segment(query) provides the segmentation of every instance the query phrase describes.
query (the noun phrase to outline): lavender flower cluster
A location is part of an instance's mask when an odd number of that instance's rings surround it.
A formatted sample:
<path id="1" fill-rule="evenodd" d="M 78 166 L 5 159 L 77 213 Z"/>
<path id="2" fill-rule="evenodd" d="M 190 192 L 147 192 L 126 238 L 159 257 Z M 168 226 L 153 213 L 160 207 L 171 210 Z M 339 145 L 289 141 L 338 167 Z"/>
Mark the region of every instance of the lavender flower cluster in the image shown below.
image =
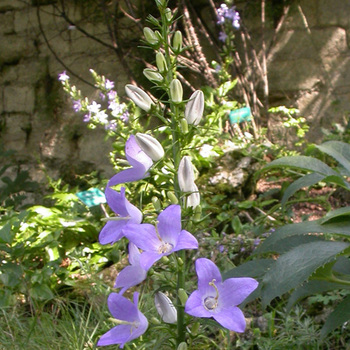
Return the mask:
<path id="1" fill-rule="evenodd" d="M 181 206 L 177 204 L 172 204 L 165 208 L 158 216 L 156 224 L 142 223 L 143 215 L 141 211 L 127 200 L 124 187 L 117 191 L 112 187 L 125 183 L 140 180 L 150 175 L 149 170 L 154 166 L 164 157 L 164 151 L 160 143 L 150 135 L 138 133 L 130 136 L 126 143 L 125 150 L 126 157 L 131 167 L 121 171 L 112 177 L 108 182 L 105 192 L 108 205 L 117 216 L 107 218 L 108 221 L 101 231 L 99 237 L 99 243 L 104 244 L 113 244 L 124 237 L 129 240 L 129 266 L 125 267 L 118 275 L 113 288 L 120 289 L 119 293 L 112 293 L 108 299 L 108 305 L 111 313 L 117 320 L 118 325 L 103 335 L 98 342 L 97 346 L 119 344 L 122 349 L 126 343 L 138 337 L 146 331 L 148 327 L 147 319 L 137 306 L 138 294 L 134 293 L 134 304 L 123 296 L 126 290 L 139 284 L 144 281 L 150 268 L 163 257 L 185 249 L 198 249 L 198 240 L 187 230 L 182 229 L 181 216 Z M 213 318 L 224 327 L 232 331 L 243 332 L 246 325 L 244 316 L 238 305 L 257 288 L 258 282 L 251 278 L 229 278 L 223 282 L 219 269 L 211 260 L 204 258 L 198 258 L 195 263 L 198 280 L 198 289 L 190 295 L 185 303 L 185 312 L 192 316 L 206 318 Z M 194 182 L 194 170 L 190 156 L 184 156 L 180 162 L 177 172 L 178 181 L 181 192 L 185 194 L 184 207 L 196 208 L 200 203 L 200 198 L 197 187 Z M 164 293 L 156 293 L 156 307 L 164 322 L 175 323 L 177 319 L 176 309 L 169 298 Z M 190 98 L 186 105 L 185 116 L 189 120 L 198 124 L 202 117 L 204 101 L 202 92 L 197 91 Z M 152 107 L 152 101 L 145 92 L 137 87 L 130 85 L 126 85 L 126 92 L 139 107 L 148 112 Z M 172 96 L 180 96 L 181 92 L 169 90 Z"/>
<path id="2" fill-rule="evenodd" d="M 90 124 L 88 125 L 93 128 L 97 125 L 103 125 L 106 130 L 116 131 L 118 123 L 118 119 L 124 123 L 127 123 L 129 119 L 129 112 L 125 103 L 120 103 L 118 95 L 114 88 L 114 82 L 99 76 L 92 70 L 90 70 L 96 81 L 96 86 L 100 91 L 100 99 L 106 104 L 106 108 L 102 108 L 101 104 L 94 101 L 90 102 L 87 97 L 83 98 L 80 91 L 76 89 L 76 87 L 70 85 L 69 80 L 70 78 L 65 71 L 58 75 L 58 79 L 62 84 L 65 91 L 69 93 L 73 101 L 72 107 L 75 112 L 84 112 L 83 121 Z"/>
<path id="3" fill-rule="evenodd" d="M 221 4 L 219 8 L 217 10 L 217 24 L 221 25 L 225 25 L 227 23 L 232 27 L 235 29 L 239 29 L 240 27 L 240 16 L 238 12 L 237 13 L 236 8 L 235 6 L 229 7 L 225 4 Z M 223 42 L 225 42 L 228 37 L 228 34 L 224 31 L 220 31 L 219 36 L 219 40 Z"/>

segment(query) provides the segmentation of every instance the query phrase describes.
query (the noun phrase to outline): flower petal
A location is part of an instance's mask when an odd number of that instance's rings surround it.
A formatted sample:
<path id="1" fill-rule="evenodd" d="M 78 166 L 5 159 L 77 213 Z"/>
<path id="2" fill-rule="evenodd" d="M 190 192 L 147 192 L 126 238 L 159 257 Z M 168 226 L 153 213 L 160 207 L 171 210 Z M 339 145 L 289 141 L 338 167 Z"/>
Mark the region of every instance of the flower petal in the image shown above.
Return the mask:
<path id="1" fill-rule="evenodd" d="M 128 224 L 126 228 L 123 232 L 127 239 L 133 243 L 139 248 L 145 251 L 156 251 L 160 244 L 160 241 L 157 236 L 154 225 L 149 224 Z"/>
<path id="2" fill-rule="evenodd" d="M 212 317 L 212 313 L 207 310 L 204 306 L 203 301 L 203 296 L 202 294 L 198 289 L 191 294 L 186 302 L 185 307 L 185 312 L 195 317 L 203 317 L 207 318 Z"/>
<path id="3" fill-rule="evenodd" d="M 125 151 L 126 157 L 128 161 L 133 167 L 137 167 L 142 165 L 145 170 L 145 172 L 152 166 L 153 162 L 151 158 L 144 153 L 138 144 L 134 135 L 131 135 L 127 141 L 126 140 Z"/>
<path id="4" fill-rule="evenodd" d="M 236 306 L 240 304 L 258 287 L 258 283 L 255 279 L 247 277 L 243 277 L 241 278 L 231 278 L 227 279 L 220 285 L 218 285 L 219 291 L 219 303 L 225 307 L 230 306 Z"/>
<path id="5" fill-rule="evenodd" d="M 141 255 L 140 260 L 140 264 L 143 269 L 148 270 L 149 270 L 154 263 L 159 260 L 165 255 L 170 255 L 168 254 L 160 254 L 156 252 L 152 251 L 144 251 Z"/>
<path id="6" fill-rule="evenodd" d="M 105 194 L 109 207 L 117 214 L 124 217 L 129 215 L 128 214 L 125 205 L 126 200 L 125 195 L 125 187 L 121 187 L 120 192 L 118 192 L 107 186 L 105 190 Z"/>
<path id="7" fill-rule="evenodd" d="M 131 327 L 130 325 L 119 325 L 111 329 L 103 335 L 102 335 L 97 344 L 97 346 L 104 346 L 116 344 L 120 344 L 120 347 L 123 348 L 125 343 L 129 340 L 130 335 Z"/>
<path id="8" fill-rule="evenodd" d="M 137 167 L 133 167 L 122 171 L 113 176 L 109 181 L 107 185 L 109 187 L 118 185 L 118 184 L 130 182 L 137 181 L 144 178 L 148 176 L 148 174 L 143 166 L 139 166 Z"/>
<path id="9" fill-rule="evenodd" d="M 122 220 L 120 221 L 111 221 L 107 222 L 100 232 L 99 236 L 99 240 L 100 244 L 104 245 L 107 244 L 113 244 L 122 238 L 124 235 L 122 231 L 125 226 L 126 226 L 127 222 L 126 220 Z"/>
<path id="10" fill-rule="evenodd" d="M 232 307 L 230 308 L 221 310 L 221 311 L 212 315 L 215 320 L 223 326 L 223 327 L 236 332 L 240 333 L 244 332 L 246 326 L 246 322 L 242 311 L 237 307 Z"/>
<path id="11" fill-rule="evenodd" d="M 178 239 L 181 229 L 181 209 L 180 205 L 170 205 L 158 215 L 158 222 L 157 226 L 160 237 L 166 242 L 175 245 Z"/>
<path id="12" fill-rule="evenodd" d="M 137 265 L 133 266 L 126 266 L 118 275 L 115 282 L 114 288 L 129 288 L 137 285 L 146 279 L 147 275 L 147 271 L 143 269 L 140 265 Z"/>
<path id="13" fill-rule="evenodd" d="M 139 250 L 136 245 L 131 242 L 130 242 L 128 246 L 129 256 L 128 260 L 131 265 L 139 265 L 140 257 L 141 254 Z"/>
<path id="14" fill-rule="evenodd" d="M 138 319 L 137 310 L 137 306 L 134 305 L 131 301 L 117 293 L 111 293 L 108 297 L 107 303 L 109 308 L 110 312 L 114 318 L 125 321 L 133 322 Z"/>
<path id="15" fill-rule="evenodd" d="M 176 251 L 184 249 L 198 249 L 198 242 L 197 240 L 192 234 L 185 230 L 182 230 L 180 233 L 177 243 L 173 250 L 174 251 Z"/>
<path id="16" fill-rule="evenodd" d="M 213 288 L 208 284 L 214 280 L 215 278 L 216 284 L 220 283 L 222 279 L 221 274 L 218 268 L 211 260 L 204 258 L 198 258 L 195 263 L 196 267 L 196 271 L 198 278 L 198 289 L 203 293 L 208 290 L 208 287 Z"/>

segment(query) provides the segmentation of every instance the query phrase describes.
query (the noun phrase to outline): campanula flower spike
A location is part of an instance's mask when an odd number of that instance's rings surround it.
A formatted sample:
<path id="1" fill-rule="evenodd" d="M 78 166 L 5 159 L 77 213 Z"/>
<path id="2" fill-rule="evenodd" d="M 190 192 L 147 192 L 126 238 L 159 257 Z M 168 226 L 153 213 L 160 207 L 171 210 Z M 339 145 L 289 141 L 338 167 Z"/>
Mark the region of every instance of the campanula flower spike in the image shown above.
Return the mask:
<path id="1" fill-rule="evenodd" d="M 143 252 L 140 257 L 140 263 L 141 267 L 147 270 L 157 261 L 163 257 L 169 255 L 174 252 L 185 249 L 198 249 L 198 242 L 194 236 L 186 230 L 182 230 L 181 225 L 181 207 L 178 205 L 171 205 L 158 215 L 158 222 L 156 227 L 149 224 L 133 225 L 129 225 L 124 234 L 131 242 L 144 251 Z"/>
<path id="2" fill-rule="evenodd" d="M 111 293 L 108 298 L 108 307 L 112 315 L 116 320 L 116 322 L 120 324 L 113 328 L 103 335 L 102 335 L 97 344 L 97 346 L 104 346 L 116 344 L 119 344 L 120 348 L 124 347 L 125 343 L 129 342 L 141 336 L 148 328 L 148 322 L 145 316 L 138 310 L 138 298 L 139 294 L 135 291 L 133 303 L 121 295 L 116 293 Z"/>
<path id="3" fill-rule="evenodd" d="M 126 188 L 122 187 L 119 193 L 107 186 L 105 192 L 106 199 L 108 204 L 113 211 L 118 215 L 114 218 L 112 217 L 108 218 L 109 220 L 106 224 L 102 229 L 99 235 L 99 242 L 104 245 L 105 244 L 113 244 L 119 240 L 124 236 L 123 231 L 129 224 L 140 224 L 142 220 L 142 215 L 141 211 L 127 200 L 125 196 L 125 189 Z"/>
<path id="4" fill-rule="evenodd" d="M 129 261 L 130 265 L 124 268 L 118 275 L 115 282 L 114 288 L 122 288 L 119 293 L 121 295 L 129 288 L 135 286 L 145 280 L 147 276 L 147 270 L 143 269 L 140 265 L 140 258 L 141 254 L 138 248 L 134 244 L 130 242 L 129 245 Z"/>
<path id="5" fill-rule="evenodd" d="M 106 186 L 114 186 L 123 183 L 131 182 L 141 180 L 149 175 L 148 171 L 153 164 L 152 159 L 144 153 L 138 144 L 136 140 L 134 135 L 131 135 L 127 141 L 126 140 L 125 151 L 126 157 L 129 163 L 132 167 L 124 170 L 118 173 L 111 178 Z"/>
<path id="6" fill-rule="evenodd" d="M 190 295 L 185 305 L 185 312 L 196 317 L 210 318 L 212 317 L 225 328 L 240 333 L 245 331 L 246 323 L 243 313 L 238 307 L 257 287 L 258 283 L 255 279 L 247 277 L 241 278 L 230 278 L 223 281 L 219 269 L 211 260 L 204 258 L 196 259 L 196 271 L 198 278 L 198 289 Z"/>

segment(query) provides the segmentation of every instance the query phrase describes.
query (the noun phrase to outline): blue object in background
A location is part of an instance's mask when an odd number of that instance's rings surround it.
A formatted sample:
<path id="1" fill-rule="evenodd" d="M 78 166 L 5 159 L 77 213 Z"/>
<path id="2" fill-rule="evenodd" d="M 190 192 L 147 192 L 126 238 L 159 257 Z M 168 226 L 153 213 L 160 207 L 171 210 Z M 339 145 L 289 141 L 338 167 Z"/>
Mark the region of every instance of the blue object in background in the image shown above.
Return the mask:
<path id="1" fill-rule="evenodd" d="M 76 193 L 76 195 L 86 206 L 91 207 L 104 203 L 106 203 L 106 199 L 104 193 L 100 190 L 96 188 L 93 188 L 86 191 L 84 191 Z"/>
<path id="2" fill-rule="evenodd" d="M 231 124 L 237 124 L 243 122 L 251 121 L 252 117 L 251 111 L 250 107 L 244 107 L 236 110 L 232 110 L 229 114 L 229 119 Z"/>

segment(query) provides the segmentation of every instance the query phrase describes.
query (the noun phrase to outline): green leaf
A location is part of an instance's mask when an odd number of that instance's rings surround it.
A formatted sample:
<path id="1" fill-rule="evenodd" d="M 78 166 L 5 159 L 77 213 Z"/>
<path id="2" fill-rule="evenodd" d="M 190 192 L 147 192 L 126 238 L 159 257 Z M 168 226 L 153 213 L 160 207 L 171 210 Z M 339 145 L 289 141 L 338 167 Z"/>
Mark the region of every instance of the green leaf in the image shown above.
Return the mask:
<path id="1" fill-rule="evenodd" d="M 44 284 L 34 284 L 32 288 L 29 291 L 32 298 L 38 300 L 49 300 L 54 298 L 54 295 L 48 285 Z"/>
<path id="2" fill-rule="evenodd" d="M 330 314 L 321 330 L 321 338 L 323 338 L 329 333 L 346 322 L 350 320 L 350 295 L 348 295 L 343 301 L 338 304 L 331 314 Z"/>
<path id="3" fill-rule="evenodd" d="M 326 241 L 322 242 L 313 242 L 301 245 L 280 256 L 266 273 L 263 279 L 262 298 L 263 305 L 269 304 L 271 300 L 278 296 L 280 296 L 308 279 L 311 274 L 319 267 L 333 260 L 336 256 L 349 247 L 349 243 L 343 242 L 335 242 Z"/>
<path id="4" fill-rule="evenodd" d="M 7 222 L 0 230 L 0 243 L 7 243 L 11 244 L 13 239 L 13 237 L 11 234 L 11 228 L 12 226 L 10 222 Z"/>
<path id="5" fill-rule="evenodd" d="M 257 278 L 263 276 L 268 269 L 274 261 L 273 259 L 257 259 L 255 260 L 249 261 L 234 268 L 228 271 L 223 274 L 223 278 L 224 280 L 228 278 L 237 277 L 248 277 Z"/>
<path id="6" fill-rule="evenodd" d="M 319 149 L 323 152 L 329 155 L 339 162 L 347 171 L 350 175 L 350 145 L 346 143 L 339 141 L 329 141 L 320 145 L 316 146 Z"/>
<path id="7" fill-rule="evenodd" d="M 281 240 L 290 237 L 298 235 L 303 235 L 313 233 L 325 233 L 350 236 L 350 221 L 345 217 L 343 221 L 341 221 L 334 223 L 328 223 L 322 224 L 322 219 L 318 220 L 304 222 L 293 224 L 289 224 L 279 228 L 274 231 L 256 250 L 254 254 L 260 254 L 268 252 L 275 252 L 278 247 L 277 243 Z"/>
<path id="8" fill-rule="evenodd" d="M 275 160 L 271 162 L 262 169 L 265 170 L 276 167 L 281 168 L 289 167 L 296 168 L 302 170 L 310 171 L 318 173 L 327 176 L 335 175 L 336 177 L 340 175 L 323 162 L 315 158 L 307 156 L 290 156 L 288 157 L 284 157 Z"/>
<path id="9" fill-rule="evenodd" d="M 344 207 L 336 209 L 327 213 L 321 220 L 322 224 L 323 224 L 332 219 L 342 216 L 350 216 L 350 206 L 346 206 L 348 207 Z"/>
<path id="10" fill-rule="evenodd" d="M 294 290 L 288 301 L 287 308 L 288 313 L 293 305 L 300 300 L 306 297 L 314 294 L 318 294 L 329 291 L 341 289 L 350 289 L 350 287 L 343 284 L 330 282 L 326 281 L 312 280 Z"/>
<path id="11" fill-rule="evenodd" d="M 299 190 L 304 187 L 309 187 L 321 181 L 325 178 L 325 175 L 317 173 L 312 173 L 304 176 L 300 178 L 295 181 L 290 185 L 288 187 L 285 191 L 280 205 L 284 206 L 286 202 L 293 194 Z"/>

